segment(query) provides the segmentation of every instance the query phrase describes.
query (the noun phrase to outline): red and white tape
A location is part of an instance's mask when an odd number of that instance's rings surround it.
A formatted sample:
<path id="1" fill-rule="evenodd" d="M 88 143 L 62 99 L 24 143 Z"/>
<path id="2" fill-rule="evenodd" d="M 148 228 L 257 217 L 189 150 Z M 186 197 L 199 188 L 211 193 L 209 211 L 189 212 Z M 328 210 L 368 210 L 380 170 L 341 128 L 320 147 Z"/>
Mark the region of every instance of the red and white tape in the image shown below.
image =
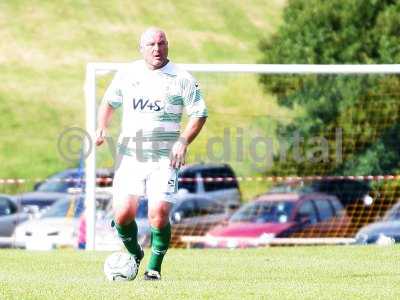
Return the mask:
<path id="1" fill-rule="evenodd" d="M 209 182 L 230 182 L 234 181 L 243 182 L 286 182 L 286 183 L 302 181 L 322 181 L 345 180 L 368 181 L 395 181 L 400 180 L 400 175 L 367 175 L 365 176 L 249 176 L 227 177 L 182 178 L 178 178 L 180 182 L 196 182 L 200 181 Z M 84 182 L 85 179 L 72 178 L 58 179 L 42 179 L 38 178 L 34 179 L 24 178 L 13 179 L 13 178 L 4 179 L 0 178 L 0 185 L 17 185 L 30 183 L 49 182 Z M 114 180 L 110 177 L 96 178 L 96 182 L 100 184 L 105 184 L 110 183 Z"/>

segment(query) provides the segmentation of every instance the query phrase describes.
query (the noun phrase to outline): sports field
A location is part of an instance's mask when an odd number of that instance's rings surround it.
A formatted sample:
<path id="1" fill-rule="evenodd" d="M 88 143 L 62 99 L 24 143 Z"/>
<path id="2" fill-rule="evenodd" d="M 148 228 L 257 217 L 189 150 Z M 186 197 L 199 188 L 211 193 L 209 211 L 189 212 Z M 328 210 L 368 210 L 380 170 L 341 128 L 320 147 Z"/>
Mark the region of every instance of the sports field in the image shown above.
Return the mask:
<path id="1" fill-rule="evenodd" d="M 270 248 L 235 250 L 170 250 L 164 265 L 162 282 L 146 282 L 142 280 L 143 264 L 135 281 L 122 283 L 108 282 L 103 275 L 102 268 L 103 262 L 108 253 L 93 253 L 62 250 L 51 252 L 33 252 L 17 250 L 0 250 L 0 299 L 261 299 L 395 299 L 400 297 L 400 247 L 370 247 L 336 246 L 322 247 Z"/>

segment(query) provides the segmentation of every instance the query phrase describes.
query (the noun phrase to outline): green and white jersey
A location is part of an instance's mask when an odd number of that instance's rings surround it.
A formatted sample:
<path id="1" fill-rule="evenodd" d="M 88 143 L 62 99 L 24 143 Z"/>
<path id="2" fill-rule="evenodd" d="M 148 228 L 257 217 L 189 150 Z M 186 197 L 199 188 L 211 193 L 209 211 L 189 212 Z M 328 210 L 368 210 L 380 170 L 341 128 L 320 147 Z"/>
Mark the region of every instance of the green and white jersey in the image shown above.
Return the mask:
<path id="1" fill-rule="evenodd" d="M 139 60 L 131 63 L 116 73 L 112 82 L 106 91 L 103 101 L 107 101 L 113 108 L 122 107 L 122 128 L 119 140 L 119 153 L 138 157 L 142 155 L 144 159 L 168 157 L 173 144 L 179 139 L 180 129 L 180 122 L 184 109 L 189 117 L 204 117 L 208 115 L 206 106 L 197 82 L 193 76 L 170 62 L 161 69 L 151 70 L 146 66 L 144 60 Z"/>

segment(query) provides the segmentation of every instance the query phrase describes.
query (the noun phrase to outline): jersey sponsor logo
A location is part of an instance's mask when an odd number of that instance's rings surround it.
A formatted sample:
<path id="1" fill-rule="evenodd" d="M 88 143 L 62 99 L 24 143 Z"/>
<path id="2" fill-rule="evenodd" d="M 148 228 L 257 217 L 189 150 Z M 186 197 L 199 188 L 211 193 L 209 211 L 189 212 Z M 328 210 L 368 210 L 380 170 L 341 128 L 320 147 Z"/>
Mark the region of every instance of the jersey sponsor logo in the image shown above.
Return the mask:
<path id="1" fill-rule="evenodd" d="M 150 101 L 152 100 L 140 98 L 139 99 L 133 98 L 132 105 L 133 103 L 133 108 L 134 110 L 138 110 L 144 112 L 157 112 L 161 110 L 162 108 L 162 101 L 160 100 Z"/>

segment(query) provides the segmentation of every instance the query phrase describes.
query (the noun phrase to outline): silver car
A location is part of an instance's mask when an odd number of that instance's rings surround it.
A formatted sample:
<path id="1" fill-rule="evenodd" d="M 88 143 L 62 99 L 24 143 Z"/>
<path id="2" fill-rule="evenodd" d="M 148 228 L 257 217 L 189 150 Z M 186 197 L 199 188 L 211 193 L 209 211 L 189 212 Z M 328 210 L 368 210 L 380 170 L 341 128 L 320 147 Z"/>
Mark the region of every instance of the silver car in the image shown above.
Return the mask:
<path id="1" fill-rule="evenodd" d="M 235 174 L 231 167 L 227 164 L 196 164 L 183 167 L 180 171 L 179 174 L 178 192 L 176 196 L 177 201 L 183 200 L 191 196 L 197 196 L 217 202 L 227 208 L 233 209 L 239 207 L 241 203 L 241 195 Z"/>
<path id="2" fill-rule="evenodd" d="M 400 243 L 400 201 L 390 209 L 390 210 L 386 212 L 385 216 L 377 222 L 368 225 L 360 229 L 356 235 L 355 239 L 357 244 L 378 244 L 387 242 L 392 243 Z"/>
<path id="3" fill-rule="evenodd" d="M 12 245 L 12 237 L 14 233 L 16 226 L 29 218 L 28 214 L 22 211 L 21 207 L 18 204 L 13 197 L 4 194 L 0 194 L 0 238 L 1 236 L 0 245 L 3 246 L 8 246 Z"/>

